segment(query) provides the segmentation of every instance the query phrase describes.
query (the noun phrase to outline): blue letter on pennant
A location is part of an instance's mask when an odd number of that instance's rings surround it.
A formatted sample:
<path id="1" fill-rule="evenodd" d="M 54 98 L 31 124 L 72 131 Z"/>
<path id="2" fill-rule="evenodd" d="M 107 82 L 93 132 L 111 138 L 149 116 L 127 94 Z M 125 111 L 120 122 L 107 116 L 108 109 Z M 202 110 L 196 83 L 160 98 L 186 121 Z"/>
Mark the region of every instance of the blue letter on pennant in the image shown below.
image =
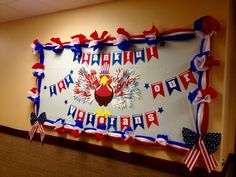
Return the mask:
<path id="1" fill-rule="evenodd" d="M 56 86 L 55 84 L 49 87 L 51 88 L 49 89 L 50 91 L 50 98 L 53 94 L 57 95 Z"/>
<path id="2" fill-rule="evenodd" d="M 138 115 L 134 115 L 132 116 L 133 122 L 134 130 L 139 126 L 143 128 L 144 130 L 144 126 L 143 115 L 141 114 L 136 114 Z"/>
<path id="3" fill-rule="evenodd" d="M 108 131 L 112 126 L 114 129 L 115 130 L 117 130 L 117 117 L 108 116 L 110 117 L 108 117 L 108 122 L 107 127 Z"/>
<path id="4" fill-rule="evenodd" d="M 176 76 L 175 78 L 174 76 L 174 78 L 167 80 L 166 81 L 166 85 L 170 96 L 172 94 L 173 90 L 177 90 L 177 91 L 181 92 L 180 86 L 178 81 Z"/>

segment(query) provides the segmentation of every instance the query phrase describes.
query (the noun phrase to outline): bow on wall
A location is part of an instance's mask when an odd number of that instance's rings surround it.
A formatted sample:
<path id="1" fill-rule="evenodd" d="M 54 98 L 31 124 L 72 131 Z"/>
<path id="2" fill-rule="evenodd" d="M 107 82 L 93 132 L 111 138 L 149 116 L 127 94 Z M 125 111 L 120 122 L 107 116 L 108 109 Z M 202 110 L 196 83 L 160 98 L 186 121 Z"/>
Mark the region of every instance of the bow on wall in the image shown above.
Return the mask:
<path id="1" fill-rule="evenodd" d="M 207 169 L 208 173 L 210 173 L 217 165 L 217 163 L 213 153 L 217 150 L 220 144 L 221 138 L 221 134 L 219 133 L 206 133 L 202 135 L 199 134 L 187 128 L 183 128 L 182 132 L 184 140 L 184 141 L 189 149 L 190 148 L 184 159 L 184 162 L 187 166 L 190 171 L 192 171 L 196 164 L 200 156 L 203 158 L 204 164 Z"/>
<path id="2" fill-rule="evenodd" d="M 30 141 L 32 141 L 33 138 L 35 133 L 36 133 L 37 129 L 39 129 L 40 138 L 41 142 L 42 142 L 45 136 L 45 132 L 43 126 L 44 121 L 45 123 L 46 117 L 46 113 L 44 112 L 42 113 L 37 117 L 35 113 L 33 111 L 31 114 L 31 118 L 30 120 L 32 127 L 30 131 L 29 132 Z"/>

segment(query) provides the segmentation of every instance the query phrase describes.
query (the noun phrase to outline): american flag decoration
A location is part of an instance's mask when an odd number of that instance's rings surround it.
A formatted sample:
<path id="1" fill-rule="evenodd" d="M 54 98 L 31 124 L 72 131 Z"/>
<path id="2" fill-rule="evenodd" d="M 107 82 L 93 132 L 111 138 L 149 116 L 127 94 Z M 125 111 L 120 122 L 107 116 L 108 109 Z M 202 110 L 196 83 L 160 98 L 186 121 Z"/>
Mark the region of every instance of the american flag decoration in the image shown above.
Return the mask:
<path id="1" fill-rule="evenodd" d="M 30 120 L 32 127 L 30 131 L 29 132 L 30 141 L 32 141 L 33 138 L 35 133 L 36 133 L 37 129 L 39 129 L 40 138 L 41 142 L 43 141 L 45 136 L 45 132 L 43 128 L 43 123 L 45 122 L 46 118 L 46 114 L 45 112 L 41 113 L 37 118 L 37 116 L 33 111 L 31 114 L 31 118 Z"/>
<path id="2" fill-rule="evenodd" d="M 187 128 L 183 128 L 182 132 L 184 140 L 184 141 L 189 149 L 184 159 L 184 162 L 191 172 L 194 168 L 199 158 L 202 157 L 205 166 L 209 174 L 217 165 L 217 163 L 213 153 L 217 150 L 220 144 L 221 140 L 221 134 L 219 133 L 206 133 L 203 135 L 198 134 L 195 132 Z"/>

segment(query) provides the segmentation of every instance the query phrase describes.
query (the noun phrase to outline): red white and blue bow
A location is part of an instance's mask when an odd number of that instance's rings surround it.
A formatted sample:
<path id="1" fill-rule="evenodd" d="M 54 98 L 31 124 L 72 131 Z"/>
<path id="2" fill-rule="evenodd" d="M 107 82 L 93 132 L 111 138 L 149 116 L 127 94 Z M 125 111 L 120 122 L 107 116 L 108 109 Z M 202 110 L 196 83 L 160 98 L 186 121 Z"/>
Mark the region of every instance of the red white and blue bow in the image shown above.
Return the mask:
<path id="1" fill-rule="evenodd" d="M 69 42 L 63 42 L 65 43 L 61 42 L 60 38 L 56 37 L 55 39 L 54 37 L 50 39 L 54 44 L 55 46 L 53 49 L 53 50 L 56 54 L 60 54 L 63 50 L 64 48 L 64 44 L 69 44 Z"/>
<path id="2" fill-rule="evenodd" d="M 87 41 L 88 43 L 88 39 L 82 34 L 77 34 L 79 35 L 75 35 L 70 38 L 72 39 L 71 46 L 72 44 L 71 49 L 71 51 L 79 55 L 81 55 L 82 51 L 81 49 L 81 45 L 86 43 Z"/>
<path id="3" fill-rule="evenodd" d="M 39 53 L 43 51 L 43 46 L 39 43 L 38 39 L 35 39 L 31 45 L 31 46 L 33 50 L 33 52 L 34 54 Z"/>
<path id="4" fill-rule="evenodd" d="M 45 136 L 45 132 L 43 128 L 43 123 L 44 123 L 46 119 L 46 115 L 45 112 L 41 113 L 37 118 L 37 116 L 33 111 L 31 114 L 31 118 L 30 120 L 32 127 L 30 131 L 29 132 L 30 141 L 32 141 L 34 135 L 38 128 L 39 128 L 40 139 L 41 141 L 42 142 Z"/>
<path id="5" fill-rule="evenodd" d="M 130 44 L 129 40 L 131 36 L 130 35 L 124 28 L 118 28 L 117 31 L 118 35 L 115 42 L 113 43 L 118 46 L 119 49 L 125 51 L 123 50 L 128 50 L 130 45 Z"/>
<path id="6" fill-rule="evenodd" d="M 26 98 L 30 99 L 33 103 L 38 104 L 39 104 L 39 96 L 38 89 L 34 87 L 35 88 L 32 88 L 28 93 L 31 95 Z"/>
<path id="7" fill-rule="evenodd" d="M 211 66 L 215 65 L 219 65 L 219 61 L 214 59 L 212 56 L 209 56 L 209 51 L 205 51 L 207 52 L 204 52 L 195 56 L 191 62 L 191 70 L 197 72 L 195 71 L 202 72 L 210 69 Z"/>
<path id="8" fill-rule="evenodd" d="M 194 30 L 197 31 L 201 31 L 205 34 L 208 34 L 212 32 L 213 31 L 218 31 L 220 28 L 220 24 L 214 17 L 210 16 L 204 16 L 195 21 L 194 26 Z"/>
<path id="9" fill-rule="evenodd" d="M 126 128 L 122 134 L 121 139 L 122 137 L 122 144 L 129 144 L 133 142 L 134 142 L 135 134 L 132 128 L 131 127 L 127 127 L 129 128 Z"/>
<path id="10" fill-rule="evenodd" d="M 114 38 L 109 36 L 108 33 L 108 31 L 103 31 L 100 37 L 99 38 L 98 34 L 96 30 L 89 36 L 94 40 L 92 40 L 89 42 L 89 46 L 87 47 L 92 48 L 94 49 L 92 50 L 96 53 L 100 53 L 99 52 L 103 47 L 103 43 L 108 41 L 110 40 L 114 40 Z"/>
<path id="11" fill-rule="evenodd" d="M 38 77 L 42 78 L 46 75 L 44 75 L 44 70 L 45 66 L 44 65 L 40 63 L 37 63 L 33 65 L 32 68 L 33 69 L 34 69 L 33 75 L 36 77 Z"/>
<path id="12" fill-rule="evenodd" d="M 190 92 L 188 97 L 190 101 L 193 105 L 196 105 L 202 103 L 209 103 L 211 102 L 211 98 L 215 98 L 217 97 L 217 93 L 213 88 L 209 87 L 205 89 L 197 89 L 193 92 L 191 94 Z"/>
<path id="13" fill-rule="evenodd" d="M 188 166 L 189 171 L 192 171 L 196 164 L 200 156 L 201 156 L 204 162 L 204 164 L 209 174 L 217 165 L 217 163 L 215 158 L 213 154 L 218 148 L 220 144 L 221 140 L 221 134 L 219 133 L 206 133 L 202 135 L 199 134 L 187 128 L 183 128 L 182 133 L 185 142 L 187 147 L 190 148 L 187 153 L 184 159 L 184 163 Z"/>
<path id="14" fill-rule="evenodd" d="M 146 31 L 143 32 L 145 39 L 145 40 L 149 46 L 152 46 L 156 44 L 156 40 L 157 36 L 161 35 L 160 34 L 157 28 L 153 25 L 151 29 L 152 30 Z"/>

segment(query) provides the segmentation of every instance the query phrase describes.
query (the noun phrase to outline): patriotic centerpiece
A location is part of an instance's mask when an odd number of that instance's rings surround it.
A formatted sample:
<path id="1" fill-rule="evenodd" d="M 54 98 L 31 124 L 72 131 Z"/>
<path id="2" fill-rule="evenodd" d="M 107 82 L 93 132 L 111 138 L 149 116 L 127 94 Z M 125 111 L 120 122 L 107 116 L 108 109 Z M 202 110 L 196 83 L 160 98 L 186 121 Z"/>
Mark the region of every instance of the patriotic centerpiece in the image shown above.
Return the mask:
<path id="1" fill-rule="evenodd" d="M 38 128 L 42 142 L 45 136 L 44 127 L 50 128 L 59 133 L 69 133 L 78 138 L 82 134 L 93 135 L 99 141 L 108 136 L 113 140 L 119 140 L 122 144 L 135 143 L 156 146 L 164 150 L 171 149 L 181 152 L 186 152 L 184 162 L 191 172 L 201 157 L 209 174 L 217 165 L 214 153 L 220 145 L 221 134 L 207 132 L 209 104 L 217 95 L 216 91 L 209 86 L 209 77 L 211 67 L 220 63 L 211 55 L 210 46 L 210 40 L 212 36 L 219 28 L 219 24 L 213 17 L 207 16 L 197 20 L 194 25 L 194 29 L 175 29 L 161 32 L 154 26 L 149 30 L 144 31 L 140 34 L 134 35 L 128 32 L 122 27 L 117 28 L 117 37 L 110 36 L 107 30 L 99 34 L 96 30 L 88 38 L 82 34 L 72 36 L 70 42 L 62 42 L 59 37 L 52 37 L 50 43 L 42 44 L 38 40 L 34 40 L 32 46 L 34 54 L 38 55 L 39 59 L 33 66 L 33 75 L 36 79 L 36 86 L 30 90 L 28 98 L 33 102 L 33 111 L 31 115 L 32 128 L 29 133 L 31 141 Z"/>

